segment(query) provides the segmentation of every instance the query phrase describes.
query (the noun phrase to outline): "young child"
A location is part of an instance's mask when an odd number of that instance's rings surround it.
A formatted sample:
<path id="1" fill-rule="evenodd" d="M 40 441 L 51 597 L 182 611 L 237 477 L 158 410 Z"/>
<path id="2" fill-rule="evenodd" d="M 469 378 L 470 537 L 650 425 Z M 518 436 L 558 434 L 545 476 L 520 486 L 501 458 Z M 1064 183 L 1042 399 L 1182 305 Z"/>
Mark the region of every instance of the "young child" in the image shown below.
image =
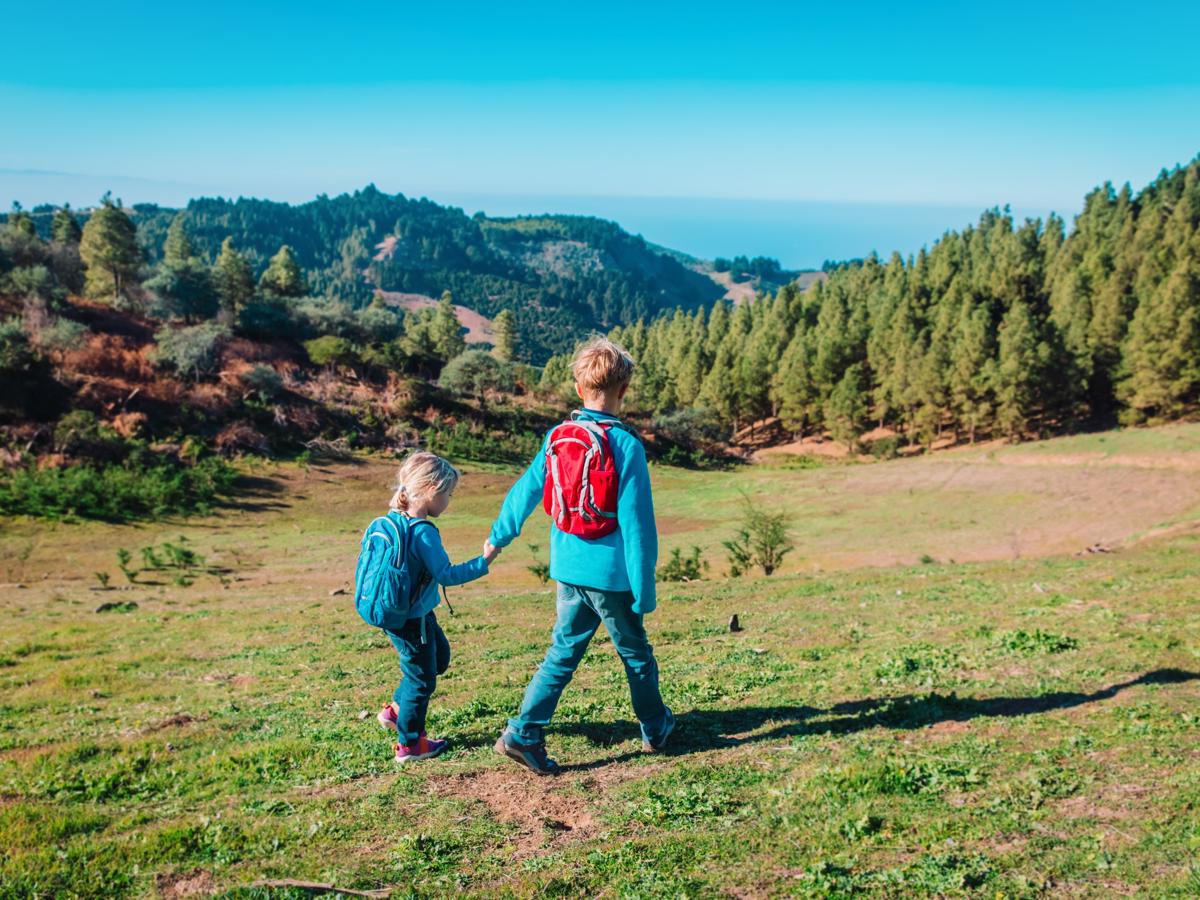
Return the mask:
<path id="1" fill-rule="evenodd" d="M 551 526 L 550 576 L 557 581 L 557 616 L 550 648 L 524 694 L 519 714 L 510 721 L 493 749 L 541 775 L 557 773 L 559 765 L 545 753 L 544 731 L 601 621 L 605 626 L 625 668 L 635 713 L 640 721 L 644 751 L 661 751 L 674 727 L 674 717 L 660 696 L 657 664 L 643 625 L 643 616 L 656 607 L 655 579 L 657 536 L 646 456 L 640 439 L 617 418 L 635 366 L 626 352 L 608 339 L 597 338 L 582 346 L 572 363 L 576 390 L 585 407 L 572 419 L 592 433 L 605 432 L 616 472 L 616 528 L 603 536 L 586 537 Z M 543 499 L 547 475 L 546 453 L 553 430 L 526 472 L 509 491 L 484 549 L 502 548 L 516 538 L 529 515 Z M 560 473 L 552 483 L 561 510 Z"/>
<path id="2" fill-rule="evenodd" d="M 439 675 L 445 673 L 450 661 L 450 645 L 432 610 L 440 603 L 439 586 L 460 585 L 484 576 L 500 550 L 486 546 L 486 554 L 457 565 L 451 565 L 437 529 L 429 520 L 445 513 L 459 479 L 459 472 L 445 460 L 429 452 L 414 452 L 401 464 L 390 508 L 404 518 L 411 535 L 408 560 L 418 592 L 409 619 L 399 631 L 384 631 L 399 654 L 402 677 L 390 704 L 384 706 L 377 718 L 382 727 L 398 733 L 394 759 L 400 763 L 435 757 L 446 748 L 448 741 L 429 738 L 426 733 L 427 708 Z"/>

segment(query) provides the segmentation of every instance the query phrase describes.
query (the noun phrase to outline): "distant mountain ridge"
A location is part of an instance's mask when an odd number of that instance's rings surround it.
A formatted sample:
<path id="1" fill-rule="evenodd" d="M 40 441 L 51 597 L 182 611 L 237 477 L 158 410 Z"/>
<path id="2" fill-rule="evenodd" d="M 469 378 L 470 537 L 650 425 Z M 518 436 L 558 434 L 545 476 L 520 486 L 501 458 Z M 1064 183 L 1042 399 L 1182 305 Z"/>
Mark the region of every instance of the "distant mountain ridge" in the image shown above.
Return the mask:
<path id="1" fill-rule="evenodd" d="M 370 185 L 357 192 L 295 204 L 257 199 L 197 198 L 181 210 L 196 250 L 212 262 L 227 235 L 260 274 L 281 244 L 291 245 L 314 293 L 360 306 L 368 303 L 376 291 L 436 296 L 449 289 L 457 303 L 490 318 L 506 308 L 515 313 L 523 354 L 535 363 L 565 349 L 587 331 L 603 331 L 678 307 L 689 311 L 712 303 L 727 291 L 684 254 L 659 248 L 610 221 L 586 216 L 548 215 L 494 218 L 399 194 L 389 195 Z M 169 224 L 180 210 L 151 204 L 137 204 L 127 210 L 138 226 L 138 240 L 150 264 L 159 261 Z M 48 233 L 51 210 L 39 206 L 33 217 L 40 231 Z"/>

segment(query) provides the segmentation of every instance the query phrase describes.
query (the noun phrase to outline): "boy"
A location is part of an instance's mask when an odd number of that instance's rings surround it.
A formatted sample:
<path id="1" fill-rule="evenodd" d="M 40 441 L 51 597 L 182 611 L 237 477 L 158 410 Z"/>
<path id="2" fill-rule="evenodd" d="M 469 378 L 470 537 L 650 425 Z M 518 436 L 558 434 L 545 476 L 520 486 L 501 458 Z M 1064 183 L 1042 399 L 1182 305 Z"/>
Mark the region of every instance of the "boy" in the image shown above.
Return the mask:
<path id="1" fill-rule="evenodd" d="M 655 577 L 657 538 L 648 469 L 642 441 L 617 418 L 633 372 L 634 362 L 623 349 L 607 339 L 595 338 L 578 350 L 572 366 L 577 392 L 585 407 L 573 417 L 587 430 L 606 435 L 616 473 L 616 528 L 598 537 L 579 536 L 551 525 L 551 575 L 558 583 L 556 623 L 545 659 L 527 688 L 518 717 L 511 719 L 493 749 L 540 775 L 556 774 L 559 765 L 545 753 L 544 730 L 599 624 L 603 622 L 624 665 L 636 715 L 640 721 L 644 751 L 662 751 L 675 719 L 660 697 L 657 664 L 643 625 L 643 616 L 656 607 Z M 546 451 L 555 428 L 543 443 L 542 450 L 508 493 L 484 549 L 503 548 L 517 537 L 527 517 L 543 499 L 547 475 Z"/>

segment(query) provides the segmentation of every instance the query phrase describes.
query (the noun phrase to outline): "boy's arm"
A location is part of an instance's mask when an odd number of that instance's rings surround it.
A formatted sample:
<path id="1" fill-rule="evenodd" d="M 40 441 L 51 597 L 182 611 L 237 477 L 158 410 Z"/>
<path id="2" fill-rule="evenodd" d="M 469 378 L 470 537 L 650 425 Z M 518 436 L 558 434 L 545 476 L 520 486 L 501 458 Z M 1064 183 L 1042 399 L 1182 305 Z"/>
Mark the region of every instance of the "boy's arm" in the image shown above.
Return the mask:
<path id="1" fill-rule="evenodd" d="M 627 573 L 634 599 L 633 611 L 640 614 L 651 612 L 656 608 L 656 570 L 658 551 L 658 541 L 649 474 L 644 448 L 639 441 L 632 441 L 624 455 L 619 476 L 617 515 L 623 542 Z"/>
<path id="2" fill-rule="evenodd" d="M 440 585 L 451 586 L 463 584 L 482 577 L 488 573 L 488 564 L 482 556 L 478 556 L 466 562 L 455 565 L 451 563 L 435 527 L 411 526 L 416 528 L 411 545 L 434 580 Z"/>
<path id="3" fill-rule="evenodd" d="M 542 500 L 545 478 L 544 444 L 519 480 L 508 491 L 499 514 L 490 531 L 489 540 L 492 545 L 502 548 L 508 545 L 518 536 L 525 521 Z"/>

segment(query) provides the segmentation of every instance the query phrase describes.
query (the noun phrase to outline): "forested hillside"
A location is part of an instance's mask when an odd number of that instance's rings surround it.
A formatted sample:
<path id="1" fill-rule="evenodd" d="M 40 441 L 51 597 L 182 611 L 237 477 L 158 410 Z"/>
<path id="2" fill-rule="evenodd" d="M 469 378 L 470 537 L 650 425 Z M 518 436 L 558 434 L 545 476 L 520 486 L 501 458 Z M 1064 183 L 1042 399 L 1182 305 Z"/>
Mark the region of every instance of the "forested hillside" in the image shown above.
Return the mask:
<path id="1" fill-rule="evenodd" d="M 769 299 L 732 308 L 724 303 L 690 313 L 683 311 L 612 331 L 640 361 L 633 402 L 648 412 L 669 415 L 684 409 L 691 421 L 709 421 L 724 429 L 776 415 L 795 434 L 827 431 L 850 444 L 874 425 L 891 426 L 914 442 L 930 443 L 949 430 L 970 441 L 982 435 L 1016 437 L 1083 426 L 1167 420 L 1194 413 L 1200 403 L 1200 159 L 1164 172 L 1140 193 L 1107 184 L 1089 193 L 1069 235 L 1061 218 L 1016 223 L 1006 210 L 988 210 L 973 227 L 947 233 L 914 257 L 868 258 L 838 267 L 806 291 L 787 285 Z M 565 358 L 555 358 L 546 366 L 548 380 L 565 378 Z"/>
<path id="2" fill-rule="evenodd" d="M 140 204 L 126 210 L 137 229 L 137 242 L 148 264 L 161 263 L 169 227 L 179 212 L 197 258 L 214 264 L 227 237 L 243 255 L 257 278 L 282 244 L 288 245 L 306 276 L 308 294 L 357 307 L 369 305 L 375 289 L 438 296 L 449 289 L 457 302 L 492 318 L 505 308 L 513 311 L 523 353 L 533 362 L 543 361 L 549 353 L 566 349 L 583 332 L 629 323 L 677 306 L 689 309 L 712 302 L 724 292 L 714 282 L 611 222 L 582 216 L 553 216 L 492 219 L 426 200 L 390 195 L 370 186 L 357 192 L 296 205 L 255 199 L 197 198 L 182 211 Z M 43 238 L 51 237 L 54 209 L 46 207 L 33 211 L 32 220 Z"/>

